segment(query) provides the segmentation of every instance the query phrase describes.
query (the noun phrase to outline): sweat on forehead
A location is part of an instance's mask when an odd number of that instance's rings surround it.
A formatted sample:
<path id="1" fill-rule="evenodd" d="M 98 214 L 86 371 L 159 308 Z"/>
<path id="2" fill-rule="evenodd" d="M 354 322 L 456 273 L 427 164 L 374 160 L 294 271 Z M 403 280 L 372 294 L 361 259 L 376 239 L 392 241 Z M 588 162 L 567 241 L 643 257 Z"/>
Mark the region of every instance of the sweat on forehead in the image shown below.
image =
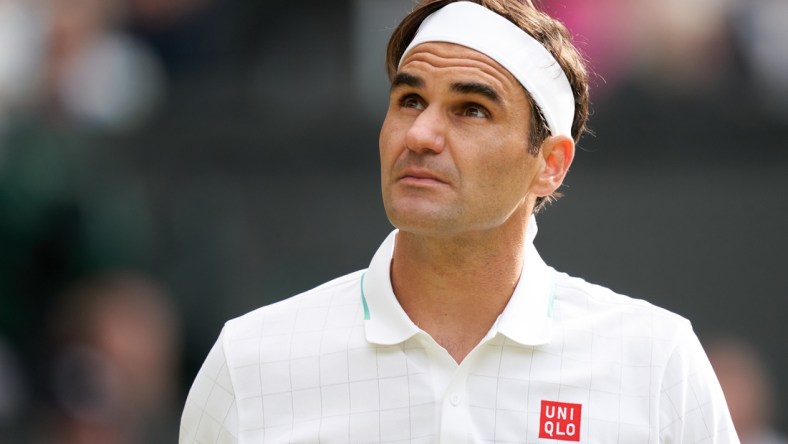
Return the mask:
<path id="1" fill-rule="evenodd" d="M 524 86 L 541 110 L 552 134 L 572 137 L 571 130 L 574 117 L 574 98 L 570 84 L 560 65 L 545 47 L 527 33 L 505 18 L 478 4 L 466 1 L 459 1 L 447 5 L 428 16 L 421 24 L 413 39 L 403 53 L 400 63 L 411 50 L 422 43 L 431 42 L 442 42 L 458 44 L 480 52 L 490 57 L 506 69 Z"/>

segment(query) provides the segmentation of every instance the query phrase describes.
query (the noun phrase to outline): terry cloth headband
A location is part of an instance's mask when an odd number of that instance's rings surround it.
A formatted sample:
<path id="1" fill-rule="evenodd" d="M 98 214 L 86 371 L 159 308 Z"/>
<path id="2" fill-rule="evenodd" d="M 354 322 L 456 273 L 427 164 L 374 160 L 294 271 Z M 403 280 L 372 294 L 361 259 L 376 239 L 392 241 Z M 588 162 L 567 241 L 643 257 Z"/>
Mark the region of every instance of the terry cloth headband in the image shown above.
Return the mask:
<path id="1" fill-rule="evenodd" d="M 527 33 L 502 16 L 478 4 L 466 1 L 458 1 L 447 5 L 427 17 L 422 23 L 413 39 L 403 53 L 400 64 L 409 51 L 421 43 L 430 42 L 443 42 L 459 44 L 487 55 L 505 68 L 524 86 L 541 110 L 553 135 L 565 135 L 572 138 L 571 130 L 574 117 L 574 98 L 570 84 L 561 67 L 546 48 Z"/>

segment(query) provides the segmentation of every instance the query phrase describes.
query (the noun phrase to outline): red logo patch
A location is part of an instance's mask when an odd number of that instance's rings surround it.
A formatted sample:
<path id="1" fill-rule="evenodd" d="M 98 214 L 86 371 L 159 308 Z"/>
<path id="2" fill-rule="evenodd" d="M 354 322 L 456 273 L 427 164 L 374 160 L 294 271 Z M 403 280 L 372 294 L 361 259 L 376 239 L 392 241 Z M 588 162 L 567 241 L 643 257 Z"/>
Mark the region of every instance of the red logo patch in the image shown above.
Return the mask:
<path id="1" fill-rule="evenodd" d="M 582 404 L 554 402 L 542 400 L 540 411 L 540 427 L 539 438 L 566 441 L 580 441 L 580 425 Z"/>

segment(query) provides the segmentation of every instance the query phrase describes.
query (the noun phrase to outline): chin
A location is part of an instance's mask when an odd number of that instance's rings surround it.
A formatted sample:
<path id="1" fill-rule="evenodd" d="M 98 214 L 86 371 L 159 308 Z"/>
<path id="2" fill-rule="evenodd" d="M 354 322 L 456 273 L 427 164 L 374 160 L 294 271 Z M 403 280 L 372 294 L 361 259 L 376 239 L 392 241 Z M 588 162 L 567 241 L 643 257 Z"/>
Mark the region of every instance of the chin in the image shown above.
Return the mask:
<path id="1" fill-rule="evenodd" d="M 400 230 L 400 231 L 417 235 L 441 238 L 444 237 L 450 237 L 455 231 L 455 220 L 438 219 L 426 217 L 422 217 L 402 218 L 404 217 L 393 218 L 389 215 L 389 220 L 393 226 Z"/>
<path id="2" fill-rule="evenodd" d="M 388 219 L 392 225 L 402 231 L 411 233 L 443 237 L 455 231 L 461 214 L 456 207 L 436 204 L 436 202 L 423 199 L 398 199 L 394 201 L 384 201 L 384 206 Z"/>

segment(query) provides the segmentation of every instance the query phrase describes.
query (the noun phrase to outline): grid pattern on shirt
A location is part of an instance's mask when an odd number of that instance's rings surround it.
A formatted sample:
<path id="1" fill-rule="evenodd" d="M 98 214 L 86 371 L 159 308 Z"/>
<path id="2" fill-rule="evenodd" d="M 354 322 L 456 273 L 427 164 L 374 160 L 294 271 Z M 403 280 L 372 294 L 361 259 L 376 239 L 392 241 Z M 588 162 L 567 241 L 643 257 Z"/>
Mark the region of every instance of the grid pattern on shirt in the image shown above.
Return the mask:
<path id="1" fill-rule="evenodd" d="M 718 385 L 700 345 L 686 320 L 641 301 L 632 300 L 578 280 L 571 280 L 557 289 L 553 338 L 550 344 L 535 348 L 522 346 L 500 335 L 479 349 L 468 378 L 467 385 L 475 442 L 494 443 L 539 443 L 540 411 L 541 401 L 545 400 L 583 404 L 580 442 L 631 443 L 664 442 L 670 436 L 673 442 L 696 443 L 705 442 L 738 443 L 727 415 Z"/>
<path id="2" fill-rule="evenodd" d="M 358 285 L 359 274 L 354 274 L 310 292 L 253 312 L 227 324 L 216 348 L 227 353 L 215 360 L 225 359 L 227 372 L 232 382 L 229 390 L 225 391 L 226 380 L 212 376 L 217 373 L 207 361 L 190 395 L 183 422 L 188 423 L 187 417 L 201 416 L 211 418 L 207 423 L 218 432 L 197 434 L 217 438 L 199 442 L 236 442 L 229 429 L 237 429 L 237 442 L 334 442 L 361 443 L 434 442 L 435 405 L 427 356 L 420 344 L 407 342 L 393 346 L 377 346 L 366 342 L 363 329 L 363 309 L 360 303 Z M 198 394 L 204 391 L 222 393 L 235 400 L 238 414 L 237 427 L 234 423 L 222 431 L 220 415 L 213 412 L 219 403 Z M 181 442 L 192 442 L 186 433 L 181 435 Z"/>
<path id="3" fill-rule="evenodd" d="M 221 344 L 223 339 L 221 335 L 216 345 L 212 348 L 201 369 L 196 383 L 192 386 L 182 415 L 181 430 L 179 441 L 183 443 L 224 443 L 237 442 L 235 432 L 237 424 L 236 407 L 233 389 Z"/>
<path id="4" fill-rule="evenodd" d="M 485 418 L 488 423 L 476 430 L 487 430 L 489 435 L 480 437 L 486 442 L 509 443 L 538 442 L 540 410 L 542 400 L 583 404 L 581 436 L 593 438 L 599 442 L 646 442 L 655 431 L 651 428 L 651 410 L 655 402 L 651 387 L 662 370 L 658 363 L 664 363 L 669 339 L 656 338 L 652 332 L 653 314 L 627 310 L 603 310 L 603 317 L 587 298 L 577 300 L 586 306 L 579 307 L 559 296 L 555 311 L 554 337 L 549 345 L 536 348 L 525 347 L 504 338 L 486 344 L 484 361 L 490 364 L 472 371 L 468 384 L 473 409 L 472 418 Z M 524 416 L 527 420 L 513 428 L 514 418 Z"/>
<path id="5" fill-rule="evenodd" d="M 464 421 L 451 423 L 452 428 L 462 429 L 469 443 L 539 443 L 541 400 L 582 403 L 581 442 L 629 443 L 680 442 L 736 443 L 713 373 L 688 322 L 673 314 L 575 279 L 565 279 L 557 286 L 552 342 L 540 347 L 523 346 L 499 334 L 480 346 L 456 369 L 433 357 L 445 351 L 429 349 L 438 345 L 418 337 L 389 347 L 367 343 L 363 328 L 363 309 L 359 296 L 359 273 L 342 278 L 304 294 L 256 311 L 228 323 L 195 382 L 183 413 L 181 443 L 224 443 L 335 442 L 358 443 L 388 442 L 436 443 L 446 439 L 436 435 L 441 423 L 450 420 L 449 408 L 465 409 Z M 436 393 L 434 375 L 452 375 L 447 393 Z M 445 401 L 449 394 L 462 393 L 462 402 L 451 408 Z"/>

